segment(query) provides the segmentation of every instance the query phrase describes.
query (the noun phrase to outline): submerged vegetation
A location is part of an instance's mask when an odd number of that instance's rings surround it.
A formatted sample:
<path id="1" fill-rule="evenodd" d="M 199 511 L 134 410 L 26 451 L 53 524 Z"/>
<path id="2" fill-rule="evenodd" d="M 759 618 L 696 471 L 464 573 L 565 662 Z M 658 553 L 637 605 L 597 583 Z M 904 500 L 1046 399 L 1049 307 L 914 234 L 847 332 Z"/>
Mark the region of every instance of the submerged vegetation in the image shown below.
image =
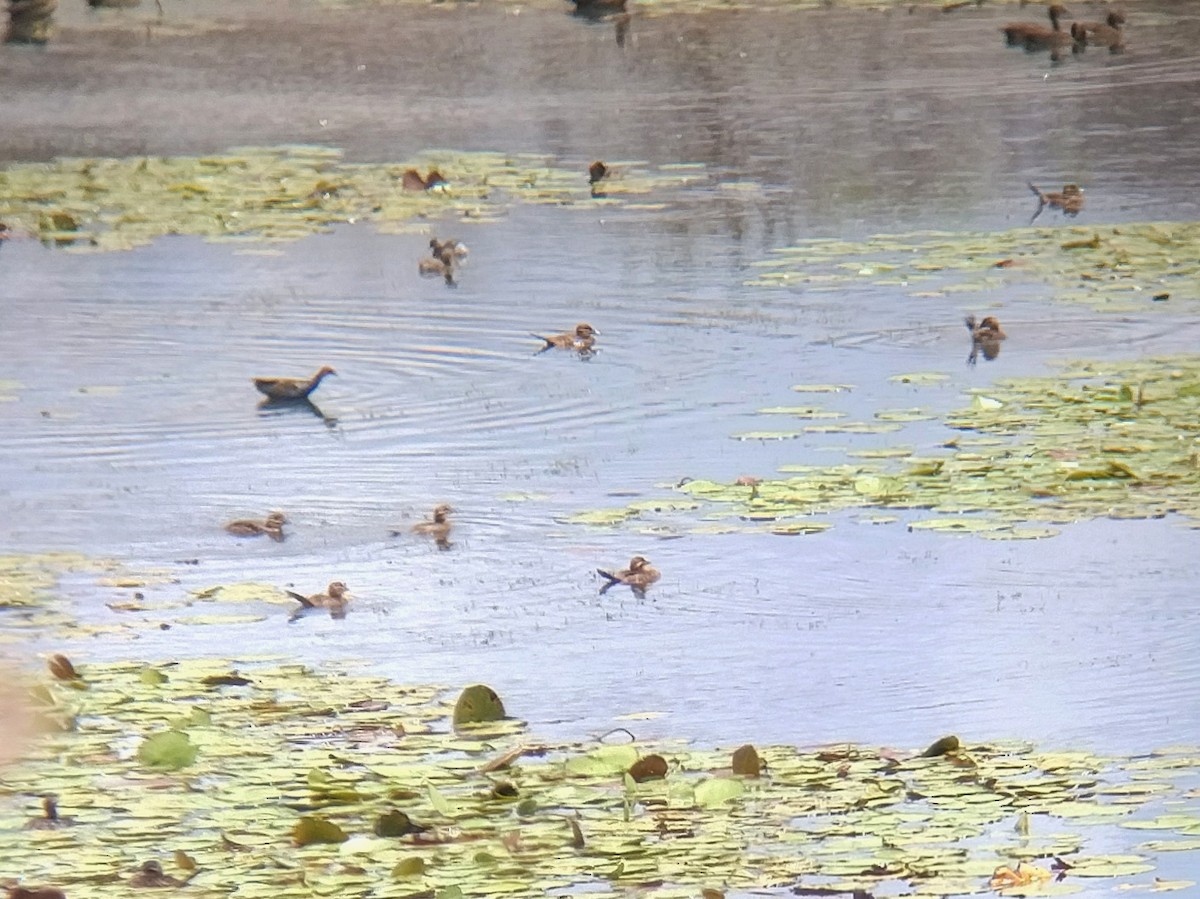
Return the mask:
<path id="1" fill-rule="evenodd" d="M 60 886 L 71 896 L 123 897 L 152 862 L 197 896 L 287 897 L 541 896 L 570 889 L 605 898 L 634 890 L 665 898 L 729 889 L 872 890 L 887 882 L 927 895 L 978 894 L 1022 876 L 1042 894 L 1075 892 L 1119 878 L 1150 886 L 1158 853 L 1198 850 L 1200 821 L 1185 799 L 1200 761 L 1196 750 L 1174 749 L 1132 759 L 1103 758 L 1083 752 L 1040 752 L 1024 744 L 962 746 L 956 738 L 939 739 L 926 752 L 900 753 L 847 745 L 805 751 L 791 746 L 706 751 L 680 743 L 542 743 L 511 718 L 455 729 L 451 719 L 461 717 L 444 688 L 399 685 L 341 670 L 320 674 L 297 664 L 189 661 L 165 664 L 73 664 L 70 679 L 47 678 L 32 691 L 44 733 L 27 759 L 0 778 L 0 875 Z M 57 794 L 56 822 L 40 809 L 46 793 Z"/>
<path id="2" fill-rule="evenodd" d="M 14 165 L 0 171 L 0 218 L 13 229 L 71 249 L 126 250 L 168 234 L 186 234 L 227 241 L 294 240 L 338 224 L 370 221 L 385 231 L 409 230 L 431 216 L 453 216 L 464 222 L 492 221 L 514 203 L 586 204 L 611 203 L 701 178 L 702 167 L 685 165 L 665 166 L 653 170 L 634 162 L 614 164 L 615 174 L 605 181 L 605 198 L 593 199 L 584 167 L 577 171 L 554 167 L 546 156 L 431 151 L 418 159 L 392 164 L 347 164 L 339 150 L 313 145 L 234 149 L 225 154 L 197 157 L 146 157 L 119 159 L 65 159 L 54 162 Z M 405 174 L 416 167 L 436 167 L 447 180 L 423 191 L 406 186 Z"/>
<path id="3" fill-rule="evenodd" d="M 908 289 L 913 296 L 964 294 L 985 298 L 1007 294 L 1026 285 L 1045 285 L 1049 298 L 1110 311 L 1140 310 L 1170 299 L 1169 307 L 1178 312 L 1180 303 L 1192 305 L 1200 295 L 1200 222 L 1159 222 L 1064 228 L 1021 228 L 997 232 L 925 232 L 877 236 L 864 241 L 810 240 L 776 251 L 773 257 L 757 264 L 761 271 L 746 283 L 750 286 L 815 291 L 839 290 L 866 282 L 887 287 Z"/>
<path id="4" fill-rule="evenodd" d="M 1056 377 L 1008 379 L 972 392 L 970 405 L 951 414 L 944 424 L 961 433 L 934 447 L 893 446 L 860 452 L 856 460 L 833 466 L 790 465 L 782 468 L 785 477 L 740 484 L 691 479 L 677 486 L 691 501 L 642 501 L 617 509 L 583 513 L 571 519 L 576 523 L 661 528 L 682 516 L 703 519 L 685 526 L 711 532 L 714 522 L 742 522 L 742 528 L 788 533 L 814 532 L 831 526 L 808 517 L 848 510 L 922 510 L 907 527 L 971 533 L 1002 539 L 1047 537 L 1058 533 L 1052 526 L 1095 518 L 1150 518 L 1176 514 L 1200 521 L 1200 356 L 1183 356 L 1123 362 L 1074 362 Z M 927 417 L 920 409 L 877 413 L 882 422 L 804 425 L 794 435 L 825 429 L 863 433 Z M 814 407 L 797 407 L 796 414 L 808 421 L 834 414 Z M 793 436 L 787 431 L 734 435 L 743 440 Z M 772 414 L 791 412 L 783 408 L 762 411 Z"/>

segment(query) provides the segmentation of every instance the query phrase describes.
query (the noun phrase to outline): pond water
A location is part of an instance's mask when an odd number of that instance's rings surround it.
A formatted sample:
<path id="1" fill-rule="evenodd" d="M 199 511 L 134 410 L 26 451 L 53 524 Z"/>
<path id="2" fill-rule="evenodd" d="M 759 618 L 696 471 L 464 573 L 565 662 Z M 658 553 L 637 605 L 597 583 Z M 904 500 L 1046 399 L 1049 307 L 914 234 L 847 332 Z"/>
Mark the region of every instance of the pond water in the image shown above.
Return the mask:
<path id="1" fill-rule="evenodd" d="M 969 369 L 962 315 L 982 311 L 971 293 L 927 298 L 879 285 L 813 292 L 749 288 L 754 262 L 804 237 L 1021 227 L 1035 208 L 1026 184 L 1083 183 L 1089 200 L 1079 224 L 1196 219 L 1200 209 L 1200 111 L 1190 90 L 1200 66 L 1200 9 L 1149 1 L 1132 10 L 1128 53 L 1089 52 L 1061 63 L 1004 47 L 999 24 L 1034 12 L 1002 7 L 904 13 L 772 10 L 636 16 L 620 45 L 612 23 L 579 20 L 553 5 L 468 4 L 351 6 L 167 4 L 165 21 L 195 29 L 176 37 L 138 12 L 103 16 L 65 8 L 61 37 L 43 50 L 0 49 L 0 162 L 26 162 L 66 155 L 206 154 L 246 144 L 316 143 L 344 149 L 350 162 L 398 161 L 436 147 L 545 153 L 583 175 L 591 159 L 703 164 L 703 178 L 636 208 L 608 204 L 516 207 L 496 223 L 429 222 L 427 232 L 389 236 L 360 223 L 285 245 L 232 246 L 177 235 L 129 252 L 78 255 L 17 238 L 0 246 L 0 379 L 20 383 L 0 409 L 0 547 L 20 553 L 67 549 L 171 573 L 179 582 L 144 588 L 149 601 L 169 602 L 211 585 L 252 580 L 311 593 L 340 578 L 357 597 L 345 622 L 311 617 L 289 625 L 281 606 L 261 605 L 264 621 L 37 641 L 32 648 L 86 658 L 284 655 L 299 660 L 357 659 L 401 682 L 490 683 L 537 732 L 571 736 L 608 729 L 624 713 L 661 712 L 634 729 L 715 743 L 860 741 L 918 747 L 945 732 L 1128 752 L 1200 740 L 1200 616 L 1192 599 L 1200 533 L 1178 520 L 1082 522 L 1045 541 L 994 542 L 908 530 L 846 514 L 821 535 L 691 534 L 680 539 L 563 524 L 571 513 L 661 496 L 684 477 L 770 476 L 780 464 L 837 461 L 845 450 L 888 445 L 889 435 L 831 435 L 778 442 L 735 442 L 729 435 L 763 427 L 758 408 L 798 403 L 792 384 L 852 383 L 836 406 L 858 419 L 883 408 L 957 409 L 966 390 L 1006 377 L 1046 374 L 1056 360 L 1194 352 L 1200 333 L 1194 310 L 1162 303 L 1113 314 L 1055 302 L 1050 289 L 1020 292 L 993 308 L 1011 335 L 998 359 Z M 61 589 L 86 624 L 174 621 L 195 611 L 113 612 L 105 604 L 129 594 L 79 574 Z M 314 397 L 324 418 L 303 409 L 259 410 L 252 375 L 306 375 L 324 363 L 339 371 Z M 416 275 L 430 233 L 460 235 L 472 249 L 455 290 Z M 619 566 L 640 552 L 665 573 L 644 601 L 621 589 L 599 596 L 595 568 Z M 564 330 L 580 320 L 600 329 L 599 352 L 585 363 L 568 353 L 535 355 L 534 333 Z M 390 533 L 445 500 L 457 509 L 453 551 Z M 278 508 L 291 520 L 287 542 L 234 541 L 220 522 Z M 903 439 L 934 447 L 953 433 L 930 421 L 911 426 Z M 933 370 L 951 375 L 935 388 L 893 383 L 890 375 Z"/>

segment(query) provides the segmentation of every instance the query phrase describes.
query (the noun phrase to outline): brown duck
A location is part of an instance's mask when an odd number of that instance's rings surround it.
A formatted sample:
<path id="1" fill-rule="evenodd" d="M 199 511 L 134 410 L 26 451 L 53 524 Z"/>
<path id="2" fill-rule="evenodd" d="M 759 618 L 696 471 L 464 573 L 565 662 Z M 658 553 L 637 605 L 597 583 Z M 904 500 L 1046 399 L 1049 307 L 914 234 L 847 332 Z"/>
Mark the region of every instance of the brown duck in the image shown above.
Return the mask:
<path id="1" fill-rule="evenodd" d="M 1124 35 L 1122 28 L 1126 21 L 1124 14 L 1116 11 L 1110 11 L 1103 22 L 1091 21 L 1076 23 L 1084 32 L 1088 41 L 1092 44 L 1106 47 L 1112 52 L 1118 52 L 1124 48 Z"/>
<path id="2" fill-rule="evenodd" d="M 289 590 L 285 592 L 293 599 L 301 603 L 301 607 L 295 610 L 291 616 L 291 620 L 295 620 L 309 610 L 321 608 L 328 609 L 332 619 L 345 619 L 349 601 L 348 590 L 343 582 L 338 581 L 329 583 L 326 593 L 319 593 L 307 597 Z"/>
<path id="3" fill-rule="evenodd" d="M 453 258 L 462 259 L 469 255 L 469 248 L 463 243 L 456 239 L 447 239 L 443 241 L 433 237 L 429 243 L 432 257 L 440 259 L 444 253 L 449 252 Z"/>
<path id="4" fill-rule="evenodd" d="M 418 267 L 418 273 L 423 277 L 442 277 L 447 285 L 454 286 L 453 272 L 454 268 L 454 260 L 452 252 L 444 248 L 439 254 L 433 257 L 424 257 L 419 260 Z"/>
<path id="5" fill-rule="evenodd" d="M 24 887 L 19 886 L 9 888 L 6 899 L 66 899 L 65 892 L 55 887 L 46 886 L 38 887 Z"/>
<path id="6" fill-rule="evenodd" d="M 1083 192 L 1078 185 L 1071 183 L 1065 184 L 1061 192 L 1044 192 L 1031 183 L 1027 183 L 1029 187 L 1039 200 L 1039 205 L 1030 221 L 1030 225 L 1038 218 L 1044 208 L 1048 206 L 1052 209 L 1060 209 L 1066 216 L 1075 216 L 1081 211 L 1085 203 Z"/>
<path id="7" fill-rule="evenodd" d="M 588 323 L 579 323 L 572 332 L 550 335 L 530 334 L 545 342 L 545 346 L 538 350 L 538 354 L 554 348 L 574 350 L 583 354 L 593 352 L 595 337 L 599 333 Z"/>
<path id="8" fill-rule="evenodd" d="M 595 17 L 605 16 L 609 14 L 626 12 L 627 0 L 570 0 L 574 4 L 575 12 L 584 16 Z"/>
<path id="9" fill-rule="evenodd" d="M 1007 337 L 996 318 L 991 316 L 987 316 L 977 323 L 974 315 L 968 315 L 965 320 L 966 325 L 971 335 L 972 341 L 972 348 L 967 361 L 969 365 L 975 365 L 981 351 L 986 360 L 992 361 L 999 355 L 1001 342 Z"/>
<path id="10" fill-rule="evenodd" d="M 589 184 L 595 185 L 609 175 L 610 170 L 604 162 L 600 161 L 595 161 L 590 164 L 588 171 L 589 177 Z"/>
<path id="11" fill-rule="evenodd" d="M 1048 29 L 1041 25 L 1031 22 L 1010 22 L 1001 28 L 1009 46 L 1028 46 L 1028 41 L 1031 37 L 1036 38 L 1055 33 L 1062 33 L 1060 25 L 1060 17 L 1070 14 L 1065 7 L 1057 3 L 1050 6 L 1047 11 L 1052 27 Z"/>
<path id="12" fill-rule="evenodd" d="M 602 596 L 613 586 L 617 584 L 629 585 L 637 598 L 644 598 L 646 589 L 661 578 L 661 573 L 650 565 L 644 557 L 634 556 L 631 560 L 627 569 L 611 572 L 599 568 L 596 572 L 607 580 L 599 591 Z"/>
<path id="13" fill-rule="evenodd" d="M 324 366 L 309 379 L 295 378 L 254 378 L 253 382 L 258 391 L 273 400 L 299 400 L 307 398 L 320 384 L 327 375 L 335 375 L 336 371 L 332 367 Z"/>
<path id="14" fill-rule="evenodd" d="M 432 537 L 439 549 L 446 550 L 450 548 L 449 536 L 452 526 L 448 518 L 449 513 L 454 511 L 452 507 L 447 504 L 440 504 L 433 509 L 431 520 L 419 522 L 410 529 L 412 533 Z"/>
<path id="15" fill-rule="evenodd" d="M 25 829 L 34 830 L 47 830 L 73 826 L 77 823 L 74 818 L 67 816 L 60 816 L 57 807 L 57 796 L 47 795 L 42 798 L 43 815 L 29 819 L 25 825 Z"/>
<path id="16" fill-rule="evenodd" d="M 286 522 L 286 518 L 283 512 L 274 511 L 269 513 L 265 520 L 245 519 L 239 519 L 228 522 L 224 525 L 224 529 L 229 533 L 236 536 L 245 537 L 267 535 L 277 542 L 281 542 L 284 538 L 282 527 Z"/>
<path id="17" fill-rule="evenodd" d="M 165 874 L 159 862 L 151 860 L 143 863 L 138 873 L 132 876 L 129 882 L 130 886 L 137 888 L 171 888 L 184 886 L 186 881 Z"/>
<path id="18" fill-rule="evenodd" d="M 427 191 L 440 185 L 445 185 L 449 183 L 438 170 L 432 168 L 424 179 L 417 170 L 410 168 L 402 174 L 402 189 L 413 191 Z"/>

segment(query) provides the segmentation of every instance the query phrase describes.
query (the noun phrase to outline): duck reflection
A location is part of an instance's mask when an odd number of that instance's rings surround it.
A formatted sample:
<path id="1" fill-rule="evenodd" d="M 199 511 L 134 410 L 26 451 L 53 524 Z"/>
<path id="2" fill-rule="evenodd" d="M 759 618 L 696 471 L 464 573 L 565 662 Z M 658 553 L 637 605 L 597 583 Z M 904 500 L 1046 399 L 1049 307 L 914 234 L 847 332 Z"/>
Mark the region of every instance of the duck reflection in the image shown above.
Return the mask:
<path id="1" fill-rule="evenodd" d="M 314 403 L 306 397 L 288 399 L 268 398 L 258 403 L 257 408 L 260 416 L 271 416 L 287 414 L 293 411 L 306 411 L 321 419 L 327 428 L 334 429 L 338 426 L 338 419 L 325 413 Z"/>
<path id="2" fill-rule="evenodd" d="M 1005 340 L 1007 336 L 1003 331 L 997 319 L 991 316 L 987 316 L 977 323 L 975 316 L 970 315 L 965 318 L 965 323 L 971 335 L 972 345 L 967 361 L 967 365 L 974 366 L 981 352 L 985 360 L 992 361 L 999 355 L 1001 342 Z"/>

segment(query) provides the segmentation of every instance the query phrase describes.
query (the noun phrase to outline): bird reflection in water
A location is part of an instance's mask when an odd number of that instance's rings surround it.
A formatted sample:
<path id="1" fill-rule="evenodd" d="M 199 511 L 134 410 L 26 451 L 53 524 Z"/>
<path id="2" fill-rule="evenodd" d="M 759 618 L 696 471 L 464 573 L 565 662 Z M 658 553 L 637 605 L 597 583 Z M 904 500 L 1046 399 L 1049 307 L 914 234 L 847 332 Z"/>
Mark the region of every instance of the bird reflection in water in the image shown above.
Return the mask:
<path id="1" fill-rule="evenodd" d="M 338 422 L 337 417 L 328 415 L 307 397 L 291 399 L 276 399 L 268 398 L 258 403 L 257 408 L 260 415 L 276 415 L 287 414 L 293 410 L 309 412 L 323 421 L 328 429 L 336 429 Z"/>
<path id="2" fill-rule="evenodd" d="M 981 352 L 985 360 L 992 361 L 999 355 L 1001 342 L 1005 340 L 1007 336 L 1003 331 L 997 319 L 991 316 L 987 316 L 977 323 L 974 315 L 966 316 L 965 323 L 971 335 L 972 345 L 967 361 L 968 365 L 973 366 L 977 363 L 978 358 Z"/>

